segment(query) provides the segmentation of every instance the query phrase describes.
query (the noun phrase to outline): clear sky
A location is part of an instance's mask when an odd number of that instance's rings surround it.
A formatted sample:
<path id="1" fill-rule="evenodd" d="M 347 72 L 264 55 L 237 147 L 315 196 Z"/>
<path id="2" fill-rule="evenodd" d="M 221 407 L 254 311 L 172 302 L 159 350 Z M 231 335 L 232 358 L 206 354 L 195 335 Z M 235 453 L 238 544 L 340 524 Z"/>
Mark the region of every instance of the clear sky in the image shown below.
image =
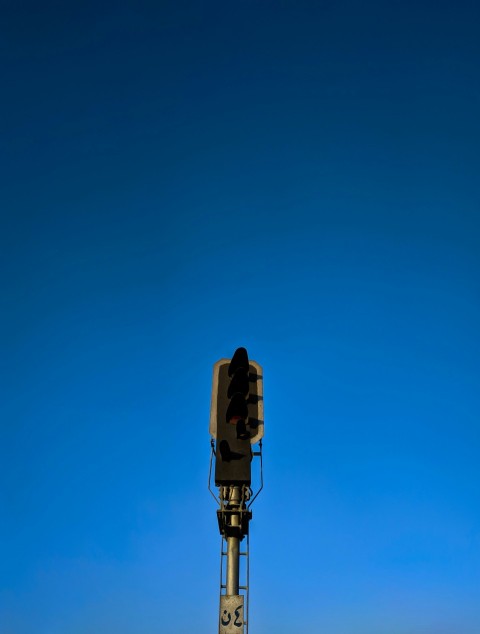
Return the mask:
<path id="1" fill-rule="evenodd" d="M 5 634 L 208 634 L 217 628 L 219 541 L 214 502 L 207 490 L 212 363 L 243 345 L 265 369 L 265 489 L 254 505 L 251 547 L 251 634 L 478 634 L 480 630 L 480 284 L 480 5 L 475 1 L 325 1 L 291 0 L 94 2 L 6 0 L 1 3 L 1 240 L 0 633 Z"/>

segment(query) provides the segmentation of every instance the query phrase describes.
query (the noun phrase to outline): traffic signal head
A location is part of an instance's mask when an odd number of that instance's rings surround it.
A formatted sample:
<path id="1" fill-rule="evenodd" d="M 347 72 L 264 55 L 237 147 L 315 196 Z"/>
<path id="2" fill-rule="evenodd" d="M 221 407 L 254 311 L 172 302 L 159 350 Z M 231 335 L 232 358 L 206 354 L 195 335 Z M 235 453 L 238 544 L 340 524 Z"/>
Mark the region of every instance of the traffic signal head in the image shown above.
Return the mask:
<path id="1" fill-rule="evenodd" d="M 231 359 L 222 359 L 214 365 L 210 427 L 210 432 L 216 440 L 216 455 L 215 482 L 217 486 L 226 485 L 251 485 L 251 445 L 263 437 L 263 383 L 262 368 L 255 362 L 249 360 L 246 348 L 238 348 Z"/>

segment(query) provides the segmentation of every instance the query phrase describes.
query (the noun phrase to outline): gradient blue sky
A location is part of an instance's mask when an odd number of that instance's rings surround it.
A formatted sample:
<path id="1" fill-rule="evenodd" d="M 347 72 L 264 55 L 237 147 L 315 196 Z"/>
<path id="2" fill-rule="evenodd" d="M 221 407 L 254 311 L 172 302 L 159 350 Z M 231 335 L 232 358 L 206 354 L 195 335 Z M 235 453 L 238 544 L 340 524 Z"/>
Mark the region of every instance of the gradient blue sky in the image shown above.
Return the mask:
<path id="1" fill-rule="evenodd" d="M 480 630 L 480 334 L 480 122 L 480 9 L 477 2 L 242 1 L 238 2 L 35 2 L 2 1 L 0 46 L 2 58 L 1 314 L 0 625 L 1 634 L 181 634 L 217 631 L 219 546 L 214 503 L 206 490 L 209 455 L 208 426 L 212 364 L 242 344 L 265 367 L 265 489 L 255 504 L 252 528 L 251 634 L 313 632 L 327 634 L 478 634 Z"/>

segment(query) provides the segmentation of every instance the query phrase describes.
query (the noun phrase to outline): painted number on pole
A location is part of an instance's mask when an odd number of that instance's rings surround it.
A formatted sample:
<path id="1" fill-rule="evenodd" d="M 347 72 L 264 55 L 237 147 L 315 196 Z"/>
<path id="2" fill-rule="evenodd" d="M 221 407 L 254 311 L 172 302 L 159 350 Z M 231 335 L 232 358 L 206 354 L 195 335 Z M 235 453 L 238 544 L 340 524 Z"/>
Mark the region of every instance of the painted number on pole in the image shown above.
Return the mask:
<path id="1" fill-rule="evenodd" d="M 244 622 L 243 618 L 244 606 L 244 595 L 221 595 L 220 610 L 219 634 L 243 634 L 244 630 Z"/>

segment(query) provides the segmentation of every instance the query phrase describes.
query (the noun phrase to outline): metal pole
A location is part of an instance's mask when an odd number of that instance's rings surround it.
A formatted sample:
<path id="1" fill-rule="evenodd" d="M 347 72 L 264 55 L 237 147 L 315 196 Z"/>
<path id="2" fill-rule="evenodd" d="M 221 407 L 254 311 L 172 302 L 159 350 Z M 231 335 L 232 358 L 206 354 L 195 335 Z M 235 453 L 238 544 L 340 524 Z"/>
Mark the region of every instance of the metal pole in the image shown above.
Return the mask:
<path id="1" fill-rule="evenodd" d="M 229 536 L 227 539 L 227 567 L 226 590 L 226 595 L 239 595 L 239 548 L 240 540 L 238 536 Z M 240 526 L 240 513 L 241 493 L 239 485 L 230 487 L 230 507 L 239 509 L 239 512 L 231 514 L 231 526 Z"/>

